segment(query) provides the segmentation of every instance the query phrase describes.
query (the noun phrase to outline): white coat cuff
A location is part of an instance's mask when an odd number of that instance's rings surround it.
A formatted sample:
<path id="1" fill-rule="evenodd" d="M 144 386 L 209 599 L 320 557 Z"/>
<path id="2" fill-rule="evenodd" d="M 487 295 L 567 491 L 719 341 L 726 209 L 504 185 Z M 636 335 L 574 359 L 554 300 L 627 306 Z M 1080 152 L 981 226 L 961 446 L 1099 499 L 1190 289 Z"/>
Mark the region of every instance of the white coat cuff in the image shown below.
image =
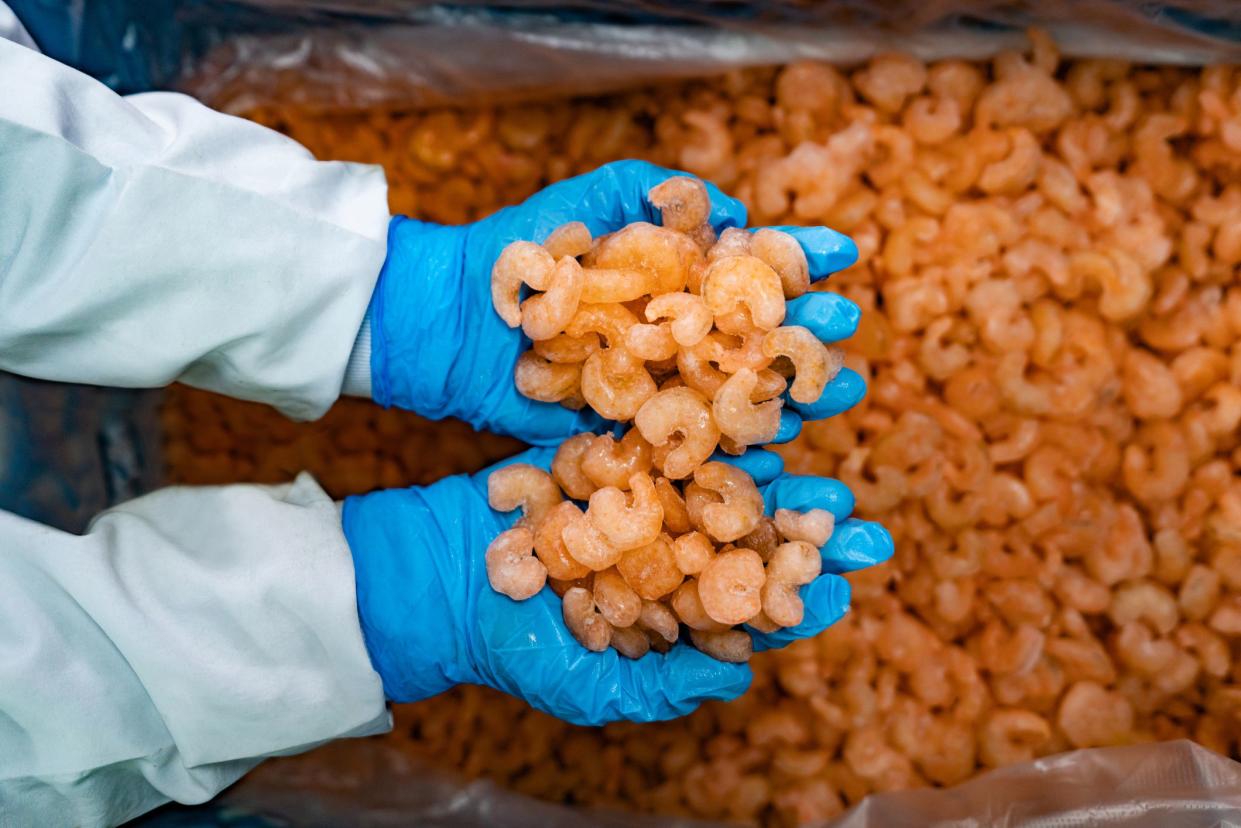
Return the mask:
<path id="1" fill-rule="evenodd" d="M 346 368 L 342 390 L 342 395 L 372 399 L 371 357 L 372 353 L 372 330 L 369 311 L 368 312 L 356 337 Z"/>

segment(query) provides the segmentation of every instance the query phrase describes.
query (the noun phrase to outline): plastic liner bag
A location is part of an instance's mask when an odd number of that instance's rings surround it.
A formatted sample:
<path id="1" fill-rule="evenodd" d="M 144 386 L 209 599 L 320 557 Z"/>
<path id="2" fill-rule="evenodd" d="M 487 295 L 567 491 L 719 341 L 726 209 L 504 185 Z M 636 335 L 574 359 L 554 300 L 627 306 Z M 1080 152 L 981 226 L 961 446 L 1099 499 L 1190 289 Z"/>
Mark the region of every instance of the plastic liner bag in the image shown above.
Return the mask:
<path id="1" fill-rule="evenodd" d="M 1200 828 L 1241 825 L 1241 763 L 1211 752 L 1193 742 L 1183 741 L 1081 750 L 996 770 L 950 789 L 908 791 L 871 796 L 832 825 L 836 828 L 875 828 L 900 825 L 930 825 L 1062 828 L 1097 826 L 1124 826 L 1128 828 Z"/>
<path id="2" fill-rule="evenodd" d="M 1128 0 L 1046 0 L 1042 3 L 854 0 L 850 2 L 647 2 L 629 6 L 617 0 L 594 0 L 553 11 L 546 2 L 507 3 L 505 8 L 431 6 L 409 0 L 311 0 L 245 0 L 245 5 L 268 10 L 267 25 L 283 14 L 299 21 L 286 32 L 233 32 L 184 66 L 180 85 L 213 105 L 235 112 L 274 102 L 323 109 L 447 104 L 606 91 L 658 79 L 710 75 L 738 67 L 776 64 L 806 58 L 849 64 L 865 60 L 876 52 L 899 49 L 928 60 L 947 56 L 980 58 L 1025 45 L 1024 30 L 1032 24 L 1049 29 L 1066 56 L 1108 56 L 1144 62 L 1197 64 L 1241 59 L 1241 4 L 1225 0 L 1181 0 L 1163 4 Z M 215 25 L 209 14 L 196 20 L 199 32 Z"/>
<path id="3" fill-rule="evenodd" d="M 156 392 L 111 389 L 37 381 L 0 372 L 0 509 L 67 531 L 81 532 L 99 511 L 154 489 L 160 480 L 159 447 Z"/>
<path id="4" fill-rule="evenodd" d="M 873 795 L 830 824 L 830 828 L 891 828 L 895 826 L 987 826 L 991 828 L 1165 828 L 1200 828 L 1241 825 L 1241 764 L 1185 740 L 1144 745 L 1082 750 L 996 770 L 954 788 L 914 790 Z M 346 825 L 369 828 L 414 825 L 450 828 L 501 824 L 513 828 L 576 828 L 584 824 L 609 828 L 688 828 L 712 824 L 695 820 L 576 809 L 537 801 L 484 782 L 464 782 L 424 768 L 393 747 L 374 740 L 335 743 L 310 754 L 268 762 L 210 806 L 198 809 L 164 809 L 136 823 L 144 828 L 292 825 L 302 828 L 325 828 Z"/>
<path id="5" fill-rule="evenodd" d="M 122 92 L 178 87 L 217 107 L 238 113 L 263 104 L 289 104 L 320 109 L 422 106 L 607 91 L 660 79 L 714 74 L 738 67 L 777 64 L 805 58 L 847 64 L 862 61 L 879 51 L 899 49 L 927 60 L 947 56 L 980 58 L 1026 44 L 1022 32 L 1032 24 L 1049 30 L 1066 56 L 1107 56 L 1147 63 L 1200 64 L 1241 60 L 1241 4 L 1230 0 L 838 0 L 575 0 L 492 0 L 438 5 L 422 0 L 8 0 L 46 53 L 103 79 Z"/>

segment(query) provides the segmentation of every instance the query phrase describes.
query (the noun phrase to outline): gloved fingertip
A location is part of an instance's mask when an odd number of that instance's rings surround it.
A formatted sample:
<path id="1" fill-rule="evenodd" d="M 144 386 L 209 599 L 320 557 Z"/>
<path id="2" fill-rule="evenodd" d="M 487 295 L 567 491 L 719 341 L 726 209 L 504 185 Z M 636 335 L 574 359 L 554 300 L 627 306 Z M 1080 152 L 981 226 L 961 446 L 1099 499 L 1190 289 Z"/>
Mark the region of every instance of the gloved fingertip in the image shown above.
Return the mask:
<path id="1" fill-rule="evenodd" d="M 835 574 L 823 574 L 801 590 L 801 595 L 806 611 L 806 616 L 799 627 L 805 627 L 807 623 L 817 628 L 815 634 L 840 619 L 848 609 L 851 598 L 851 585 L 847 580 Z"/>
<path id="2" fill-rule="evenodd" d="M 879 523 L 850 518 L 837 525 L 823 551 L 824 571 L 836 573 L 850 572 L 883 563 L 891 558 L 894 553 L 894 544 L 891 534 Z"/>
<path id="3" fill-rule="evenodd" d="M 783 473 L 784 467 L 783 457 L 775 453 L 758 447 L 750 447 L 741 456 L 731 455 L 718 450 L 709 458 L 713 461 L 723 462 L 741 469 L 751 476 L 755 481 L 756 485 L 763 486 L 773 481 Z"/>
<path id="4" fill-rule="evenodd" d="M 815 256 L 811 266 L 811 281 L 818 281 L 852 266 L 857 262 L 859 255 L 857 246 L 852 238 L 827 228 L 822 228 L 833 235 L 833 245 L 828 249 L 824 249 L 821 255 Z"/>
<path id="5" fill-rule="evenodd" d="M 781 410 L 779 428 L 773 442 L 779 444 L 790 442 L 800 434 L 803 422 L 800 414 L 786 407 Z"/>
<path id="6" fill-rule="evenodd" d="M 807 475 L 797 475 L 785 474 L 772 483 L 763 491 L 766 513 L 772 516 L 777 509 L 790 509 L 804 512 L 813 509 L 824 509 L 832 513 L 837 524 L 843 521 L 854 511 L 855 499 L 849 488 L 839 481 L 829 478 Z"/>
<path id="7" fill-rule="evenodd" d="M 785 324 L 804 326 L 822 341 L 831 343 L 847 339 L 855 334 L 861 318 L 861 310 L 856 303 L 842 295 L 828 292 L 812 292 L 788 301 Z"/>
<path id="8" fill-rule="evenodd" d="M 799 413 L 804 419 L 812 421 L 826 419 L 844 412 L 858 404 L 865 396 L 867 389 L 866 381 L 861 375 L 846 366 L 825 388 L 818 401 L 811 403 L 800 403 L 789 400 L 786 405 Z"/>

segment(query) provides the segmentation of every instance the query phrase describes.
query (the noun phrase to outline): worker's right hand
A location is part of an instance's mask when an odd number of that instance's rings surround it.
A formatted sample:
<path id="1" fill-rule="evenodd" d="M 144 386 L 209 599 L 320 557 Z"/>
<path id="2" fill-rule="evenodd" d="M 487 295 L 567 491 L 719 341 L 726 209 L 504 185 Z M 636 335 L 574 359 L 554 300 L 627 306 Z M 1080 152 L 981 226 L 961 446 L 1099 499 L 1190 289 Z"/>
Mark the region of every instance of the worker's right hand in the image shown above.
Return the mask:
<path id="1" fill-rule="evenodd" d="M 622 657 L 614 650 L 590 652 L 573 638 L 563 620 L 560 600 L 548 585 L 527 601 L 515 601 L 490 588 L 484 555 L 493 538 L 512 526 L 520 514 L 495 512 L 488 504 L 488 476 L 498 468 L 522 461 L 548 470 L 554 451 L 535 448 L 477 474 L 448 477 L 430 486 L 378 492 L 345 500 L 343 526 L 355 561 L 358 607 L 368 651 L 389 699 L 400 702 L 427 698 L 460 683 L 484 684 L 524 699 L 533 706 L 576 724 L 597 725 L 616 720 L 653 721 L 684 715 L 709 699 L 730 699 L 744 692 L 752 679 L 749 665 L 719 662 L 682 642 L 665 654 L 650 652 L 636 661 Z M 778 508 L 831 510 L 839 524 L 822 553 L 824 574 L 800 590 L 806 611 L 802 624 L 766 635 L 753 633 L 755 649 L 770 649 L 819 633 L 846 612 L 850 589 L 841 574 L 885 561 L 892 553 L 892 539 L 879 525 L 849 517 L 855 501 L 846 487 L 834 480 L 783 474 L 783 462 L 775 453 L 752 449 L 742 457 L 726 460 L 745 469 L 760 487 L 769 513 Z"/>
<path id="2" fill-rule="evenodd" d="M 555 445 L 576 432 L 601 429 L 602 420 L 587 408 L 579 412 L 524 397 L 515 387 L 513 373 L 517 357 L 532 345 L 519 328 L 509 328 L 491 306 L 491 268 L 502 250 L 514 240 L 542 241 L 559 225 L 581 220 L 596 238 L 638 221 L 659 222 L 658 211 L 646 200 L 649 189 L 677 173 L 641 161 L 621 161 L 552 185 L 524 202 L 470 225 L 444 226 L 395 217 L 389 229 L 389 253 L 368 314 L 371 337 L 371 388 L 374 399 L 385 406 L 396 405 L 433 419 L 454 416 L 478 428 L 513 436 L 535 445 Z M 806 326 L 827 342 L 850 336 L 858 321 L 857 307 L 840 295 L 814 292 L 789 303 L 790 321 Z M 803 419 L 819 419 L 849 408 L 861 398 L 865 385 L 858 375 L 846 369 L 827 387 L 818 403 L 787 405 L 778 442 L 795 437 Z M 857 250 L 849 239 L 825 228 L 791 228 L 806 250 L 813 280 L 852 264 Z M 746 207 L 708 183 L 712 207 L 710 221 L 717 231 L 746 224 Z"/>

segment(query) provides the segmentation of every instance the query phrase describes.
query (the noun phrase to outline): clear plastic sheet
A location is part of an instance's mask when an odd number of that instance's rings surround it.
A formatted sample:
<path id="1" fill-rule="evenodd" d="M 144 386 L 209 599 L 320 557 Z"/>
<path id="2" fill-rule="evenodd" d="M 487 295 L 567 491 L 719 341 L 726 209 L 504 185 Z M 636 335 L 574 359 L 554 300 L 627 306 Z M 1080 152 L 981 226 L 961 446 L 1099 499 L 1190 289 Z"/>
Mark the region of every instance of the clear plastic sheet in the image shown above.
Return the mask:
<path id="1" fill-rule="evenodd" d="M 891 0 L 575 0 L 478 0 L 440 5 L 421 0 L 8 0 L 45 51 L 127 92 L 156 88 L 183 88 L 217 107 L 237 112 L 273 102 L 328 110 L 475 103 L 490 100 L 606 91 L 664 78 L 708 75 L 738 67 L 784 63 L 804 57 L 852 64 L 883 50 L 900 49 L 926 59 L 948 56 L 979 58 L 1025 43 L 1021 32 L 1032 24 L 1048 29 L 1068 56 L 1108 56 L 1150 63 L 1200 64 L 1241 60 L 1241 4 L 1230 0 Z"/>
<path id="2" fill-rule="evenodd" d="M 833 828 L 892 828 L 896 826 L 986 826 L 990 828 L 1200 828 L 1241 825 L 1241 765 L 1185 740 L 1157 744 L 1083 750 L 997 770 L 950 789 L 930 789 L 873 795 L 829 825 Z M 712 824 L 693 820 L 576 810 L 523 797 L 485 782 L 464 783 L 422 767 L 386 743 L 365 741 L 336 743 L 309 755 L 268 762 L 211 806 L 198 809 L 167 809 L 140 821 L 141 828 L 190 828 L 194 826 L 241 826 L 294 825 L 304 828 L 426 826 L 441 828 L 502 824 L 511 828 L 574 828 L 586 824 L 608 828 L 687 828 Z"/>
<path id="3" fill-rule="evenodd" d="M 1023 29 L 1034 24 L 1050 30 L 1068 56 L 1110 56 L 1142 62 L 1200 64 L 1241 58 L 1241 5 L 1227 0 L 1176 0 L 1164 4 L 1127 0 L 1046 0 L 1042 3 L 849 0 L 845 2 L 798 2 L 790 0 L 745 3 L 590 0 L 566 5 L 546 2 L 470 3 L 446 7 L 405 0 L 245 0 L 232 6 L 266 10 L 263 32 L 250 31 L 228 15 L 229 7 L 203 10 L 191 18 L 197 33 L 219 32 L 211 46 L 183 66 L 182 86 L 215 105 L 236 112 L 272 102 L 321 109 L 473 103 L 490 100 L 604 91 L 663 78 L 707 75 L 738 67 L 783 63 L 803 57 L 852 64 L 884 50 L 900 49 L 926 59 L 948 56 L 978 58 L 1024 44 Z"/>

